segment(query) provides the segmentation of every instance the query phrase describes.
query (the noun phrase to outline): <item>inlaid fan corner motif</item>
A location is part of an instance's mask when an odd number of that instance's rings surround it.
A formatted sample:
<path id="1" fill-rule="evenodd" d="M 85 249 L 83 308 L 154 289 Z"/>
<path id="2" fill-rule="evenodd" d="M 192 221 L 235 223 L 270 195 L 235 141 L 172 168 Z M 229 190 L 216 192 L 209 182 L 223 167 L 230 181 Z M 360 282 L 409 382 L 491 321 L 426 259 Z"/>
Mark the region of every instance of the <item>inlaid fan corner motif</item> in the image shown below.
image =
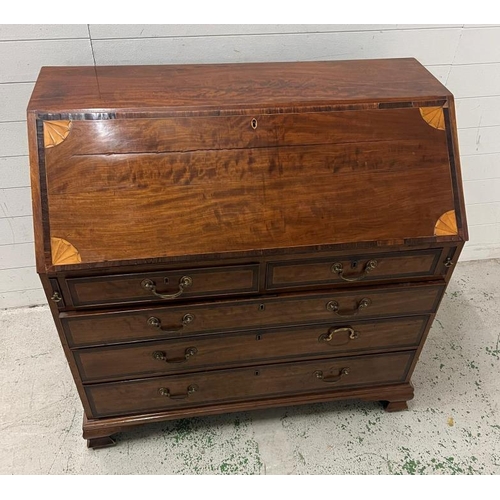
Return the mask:
<path id="1" fill-rule="evenodd" d="M 436 236 L 457 235 L 458 233 L 455 211 L 451 210 L 443 214 L 438 220 L 435 225 L 434 234 Z"/>
<path id="2" fill-rule="evenodd" d="M 71 127 L 71 121 L 67 120 L 61 120 L 57 121 L 45 121 L 43 125 L 44 125 L 44 144 L 45 148 L 50 148 L 56 146 L 61 143 L 66 139 L 69 134 Z"/>
<path id="3" fill-rule="evenodd" d="M 66 240 L 61 238 L 53 237 L 51 239 L 52 263 L 55 265 L 73 264 L 82 262 L 80 254 L 76 248 L 70 243 Z"/>
<path id="4" fill-rule="evenodd" d="M 430 126 L 439 130 L 445 130 L 445 122 L 443 108 L 441 107 L 424 107 L 419 109 L 422 117 Z"/>

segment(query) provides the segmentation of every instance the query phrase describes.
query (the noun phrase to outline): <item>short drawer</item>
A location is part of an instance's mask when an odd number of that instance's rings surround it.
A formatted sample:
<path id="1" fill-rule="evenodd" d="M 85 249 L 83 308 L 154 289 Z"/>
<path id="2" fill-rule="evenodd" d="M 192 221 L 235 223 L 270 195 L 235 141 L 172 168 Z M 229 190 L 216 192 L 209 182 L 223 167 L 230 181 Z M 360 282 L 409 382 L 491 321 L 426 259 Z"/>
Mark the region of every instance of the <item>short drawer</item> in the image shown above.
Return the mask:
<path id="1" fill-rule="evenodd" d="M 412 348 L 416 348 L 429 321 L 429 316 L 412 317 L 373 321 L 354 321 L 339 325 L 311 325 L 281 329 L 223 334 L 157 342 L 148 342 L 103 348 L 97 347 L 77 350 L 73 351 L 83 382 L 91 382 L 160 375 L 170 373 L 195 371 L 233 365 L 256 364 L 274 361 L 290 361 L 294 358 L 300 358 L 337 355 L 365 351 Z"/>
<path id="2" fill-rule="evenodd" d="M 199 297 L 256 293 L 258 290 L 259 264 L 178 270 L 172 271 L 75 278 L 66 279 L 73 304 L 76 307 L 157 301 L 165 302 Z"/>
<path id="3" fill-rule="evenodd" d="M 284 297 L 272 297 L 180 305 L 175 306 L 101 312 L 71 313 L 61 313 L 60 317 L 69 343 L 73 347 L 99 345 L 145 340 L 153 340 L 234 331 L 253 330 L 257 328 L 303 325 L 329 322 L 337 324 L 355 319 L 428 314 L 435 311 L 444 290 L 444 285 L 423 285 L 397 286 L 373 289 L 359 289 L 339 292 L 298 294 Z"/>
<path id="4" fill-rule="evenodd" d="M 435 249 L 377 254 L 363 254 L 348 256 L 321 258 L 316 257 L 290 261 L 278 262 L 268 262 L 267 267 L 266 288 L 270 290 L 299 287 L 375 281 L 391 280 L 409 278 L 420 278 L 436 276 L 442 269 L 440 258 L 443 252 L 442 248 Z"/>
<path id="5" fill-rule="evenodd" d="M 85 388 L 94 417 L 101 417 L 172 409 L 181 407 L 204 406 L 225 402 L 267 398 L 290 395 L 305 394 L 328 393 L 340 388 L 399 383 L 405 381 L 415 351 L 396 353 L 279 364 L 217 371 L 196 374 L 174 375 L 167 377 L 133 381 L 90 385 Z"/>

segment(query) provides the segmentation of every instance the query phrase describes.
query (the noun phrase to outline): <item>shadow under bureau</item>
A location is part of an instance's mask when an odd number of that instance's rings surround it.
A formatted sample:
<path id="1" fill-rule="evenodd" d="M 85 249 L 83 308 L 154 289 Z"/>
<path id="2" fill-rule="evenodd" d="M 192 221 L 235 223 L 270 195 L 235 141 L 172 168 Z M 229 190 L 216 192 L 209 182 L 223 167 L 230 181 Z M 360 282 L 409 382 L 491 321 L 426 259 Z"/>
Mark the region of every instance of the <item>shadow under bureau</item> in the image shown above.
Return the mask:
<path id="1" fill-rule="evenodd" d="M 92 448 L 111 445 L 113 434 L 146 422 L 348 398 L 384 401 L 388 411 L 405 409 L 414 392 L 409 380 L 467 234 L 458 155 L 453 96 L 414 59 L 250 64 L 42 68 L 28 107 L 28 121 L 37 267 L 84 410 L 83 434 Z"/>

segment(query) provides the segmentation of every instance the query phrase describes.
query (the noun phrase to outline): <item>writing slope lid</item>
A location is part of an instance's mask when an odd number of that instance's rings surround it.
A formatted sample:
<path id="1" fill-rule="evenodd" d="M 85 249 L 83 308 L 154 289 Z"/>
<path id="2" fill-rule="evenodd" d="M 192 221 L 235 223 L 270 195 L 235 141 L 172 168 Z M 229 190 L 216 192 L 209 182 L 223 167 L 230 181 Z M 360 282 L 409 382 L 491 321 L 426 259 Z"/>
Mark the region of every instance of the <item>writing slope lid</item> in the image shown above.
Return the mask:
<path id="1" fill-rule="evenodd" d="M 333 110 L 271 110 L 228 112 L 217 115 L 193 113 L 188 116 L 157 113 L 112 115 L 101 112 L 100 117 L 67 114 L 43 120 L 38 129 L 40 161 L 45 170 L 46 184 L 42 189 L 42 205 L 48 215 L 43 228 L 47 268 L 63 266 L 91 267 L 129 262 L 173 261 L 187 256 L 220 255 L 252 255 L 289 248 L 334 248 L 338 245 L 394 245 L 463 240 L 467 238 L 454 135 L 448 100 L 430 107 L 428 102 L 365 109 L 366 104 Z"/>

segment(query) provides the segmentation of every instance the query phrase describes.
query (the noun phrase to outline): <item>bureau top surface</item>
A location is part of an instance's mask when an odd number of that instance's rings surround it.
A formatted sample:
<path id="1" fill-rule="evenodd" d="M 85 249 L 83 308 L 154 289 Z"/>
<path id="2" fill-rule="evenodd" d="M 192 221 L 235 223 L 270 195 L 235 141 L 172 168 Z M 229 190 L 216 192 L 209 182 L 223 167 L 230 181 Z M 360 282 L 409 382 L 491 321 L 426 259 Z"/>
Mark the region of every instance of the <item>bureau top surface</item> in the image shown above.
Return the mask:
<path id="1" fill-rule="evenodd" d="M 117 110 L 123 109 L 132 110 L 152 108 L 174 111 L 187 108 L 206 109 L 248 108 L 254 106 L 285 106 L 338 104 L 354 102 L 383 102 L 421 100 L 448 97 L 450 92 L 417 61 L 411 58 L 347 61 L 191 65 L 67 67 L 42 67 L 28 110 L 32 111 L 45 112 Z"/>

